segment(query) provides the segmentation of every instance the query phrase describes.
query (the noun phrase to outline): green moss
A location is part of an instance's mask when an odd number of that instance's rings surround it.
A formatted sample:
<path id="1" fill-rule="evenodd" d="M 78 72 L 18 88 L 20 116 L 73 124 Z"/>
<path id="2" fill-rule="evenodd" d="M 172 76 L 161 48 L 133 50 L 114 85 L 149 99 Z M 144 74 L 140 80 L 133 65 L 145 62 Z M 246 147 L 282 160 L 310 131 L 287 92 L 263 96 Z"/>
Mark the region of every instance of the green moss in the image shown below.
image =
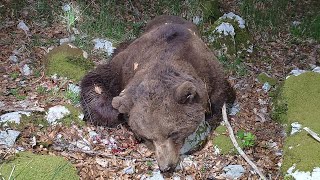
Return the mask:
<path id="1" fill-rule="evenodd" d="M 287 120 L 289 125 L 293 122 L 299 122 L 304 127 L 309 127 L 314 131 L 318 133 L 320 132 L 320 110 L 319 112 L 320 106 L 319 100 L 320 98 L 320 74 L 312 72 L 308 72 L 297 76 L 298 77 L 293 76 L 287 79 L 283 87 L 283 96 L 287 103 L 288 108 L 287 113 Z M 295 162 L 296 168 L 302 171 L 311 171 L 315 167 L 319 167 L 320 161 L 320 154 L 319 143 L 311 137 L 302 129 L 302 132 L 286 137 L 284 148 L 284 159 L 282 167 L 282 171 L 285 173 Z"/>
<path id="2" fill-rule="evenodd" d="M 225 126 L 221 125 L 220 125 L 215 129 L 215 133 L 218 134 L 212 139 L 213 143 L 213 145 L 218 147 L 220 150 L 220 154 L 224 155 L 229 154 L 235 154 L 236 152 L 236 151 L 231 140 L 230 139 L 227 133 L 227 128 Z"/>
<path id="3" fill-rule="evenodd" d="M 14 129 L 21 131 L 25 130 L 25 128 L 30 127 L 30 124 L 36 125 L 40 125 L 44 127 L 48 127 L 49 123 L 45 120 L 44 115 L 45 117 L 44 113 L 34 113 L 36 112 L 32 113 L 31 114 L 30 116 L 24 115 L 22 113 L 19 125 L 13 122 L 14 123 L 8 123 L 8 126 Z"/>
<path id="4" fill-rule="evenodd" d="M 271 92 L 270 92 L 269 96 L 272 97 L 272 104 L 273 104 L 271 116 L 272 119 L 280 123 L 286 123 L 288 122 L 287 113 L 288 108 L 287 105 L 287 101 L 285 97 L 283 95 L 283 85 L 281 85 L 275 90 Z"/>
<path id="5" fill-rule="evenodd" d="M 20 180 L 19 179 L 27 180 L 44 179 L 42 180 L 51 179 L 68 180 L 79 179 L 76 168 L 72 166 L 72 164 L 61 157 L 48 155 L 36 155 L 32 153 L 28 152 L 21 152 L 16 155 L 14 160 L 6 162 L 1 165 L 0 173 L 5 179 L 9 179 L 10 174 L 13 169 L 13 172 L 11 178 L 12 179 Z"/>
<path id="6" fill-rule="evenodd" d="M 246 52 L 247 54 L 247 50 L 251 44 L 251 37 L 249 32 L 245 27 L 244 29 L 240 28 L 237 20 L 228 18 L 224 19 L 220 18 L 211 25 L 208 30 L 208 31 L 204 34 L 208 36 L 210 44 L 209 45 L 213 48 L 220 50 L 224 49 L 223 50 L 223 54 L 228 55 L 230 57 L 243 57 Z M 228 23 L 232 25 L 234 29 L 235 34 L 234 36 L 230 35 L 224 35 L 217 32 L 215 30 L 218 26 L 222 24 L 223 23 Z"/>
<path id="7" fill-rule="evenodd" d="M 262 74 L 259 74 L 257 78 L 259 82 L 263 84 L 267 82 L 271 85 L 273 86 L 277 84 L 277 80 L 273 78 L 272 78 L 266 74 L 264 73 L 260 73 Z"/>
<path id="8" fill-rule="evenodd" d="M 57 75 L 67 77 L 69 78 L 78 81 L 91 69 L 92 69 L 94 65 L 93 62 L 83 57 L 83 52 L 81 49 L 77 48 L 73 48 L 66 44 L 57 47 L 48 53 L 46 64 L 46 68 L 47 72 L 48 75 L 59 74 Z"/>
<path id="9" fill-rule="evenodd" d="M 200 1 L 203 14 L 203 17 L 205 21 L 211 21 L 213 22 L 217 20 L 222 14 L 220 10 L 220 4 L 218 0 L 202 0 Z"/>

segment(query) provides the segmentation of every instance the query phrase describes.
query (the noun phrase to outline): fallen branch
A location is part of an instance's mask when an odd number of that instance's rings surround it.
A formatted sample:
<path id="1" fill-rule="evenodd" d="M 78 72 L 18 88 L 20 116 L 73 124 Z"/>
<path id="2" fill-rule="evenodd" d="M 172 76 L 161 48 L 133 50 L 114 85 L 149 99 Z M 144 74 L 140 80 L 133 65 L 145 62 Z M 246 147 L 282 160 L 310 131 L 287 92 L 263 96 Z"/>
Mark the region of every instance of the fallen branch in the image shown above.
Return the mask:
<path id="1" fill-rule="evenodd" d="M 14 165 L 9 176 L 8 180 L 10 180 L 12 176 L 15 169 L 15 165 Z"/>
<path id="2" fill-rule="evenodd" d="M 135 159 L 136 162 L 140 162 L 155 161 L 155 159 L 151 158 L 135 158 L 128 156 L 121 156 L 113 154 L 110 154 L 106 152 L 102 151 L 87 150 L 77 149 L 68 149 L 68 153 L 64 154 L 67 155 L 71 152 L 76 153 L 84 153 L 90 156 L 98 156 L 111 159 L 117 159 L 122 160 Z"/>
<path id="3" fill-rule="evenodd" d="M 229 134 L 229 136 L 234 146 L 242 157 L 246 160 L 249 165 L 257 172 L 261 179 L 265 180 L 267 179 L 254 163 L 253 163 L 243 151 L 238 144 L 236 140 L 234 135 L 233 130 L 228 120 L 226 110 L 226 104 L 224 104 L 222 110 L 223 119 L 227 127 Z"/>
<path id="4" fill-rule="evenodd" d="M 33 112 L 44 112 L 45 110 L 44 108 L 40 107 L 25 107 L 27 108 L 19 107 L 2 107 L 4 108 L 0 108 L 0 112 L 14 112 L 18 111 Z"/>
<path id="5" fill-rule="evenodd" d="M 303 129 L 307 131 L 313 138 L 320 142 L 320 138 L 317 133 L 316 133 L 308 128 L 309 127 L 304 127 Z"/>

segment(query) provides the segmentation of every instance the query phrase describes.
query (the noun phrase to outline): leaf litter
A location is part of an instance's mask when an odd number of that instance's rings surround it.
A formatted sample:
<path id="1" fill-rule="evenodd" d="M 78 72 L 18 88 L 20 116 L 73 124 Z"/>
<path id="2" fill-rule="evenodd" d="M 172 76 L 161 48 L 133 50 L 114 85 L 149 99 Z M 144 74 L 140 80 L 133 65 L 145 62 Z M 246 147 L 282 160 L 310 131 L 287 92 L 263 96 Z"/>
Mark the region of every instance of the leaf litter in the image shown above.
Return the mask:
<path id="1" fill-rule="evenodd" d="M 41 154 L 53 154 L 65 157 L 77 168 L 81 179 L 145 179 L 160 176 L 154 153 L 136 139 L 131 131 L 124 125 L 113 129 L 105 127 L 94 126 L 87 124 L 83 126 L 73 125 L 69 126 L 58 124 L 46 127 L 36 124 L 30 123 L 20 133 L 18 138 L 10 149 L 0 144 L 0 152 L 1 162 L 14 156 L 16 151 L 26 150 Z M 256 162 L 258 167 L 271 179 L 280 179 L 280 166 L 282 159 L 281 149 L 283 145 L 284 135 L 282 126 L 271 120 L 270 115 L 271 107 L 268 92 L 263 90 L 263 84 L 257 82 L 256 78 L 261 72 L 265 72 L 282 81 L 292 69 L 310 69 L 309 64 L 315 64 L 318 54 L 314 53 L 314 48 L 319 46 L 316 42 L 305 41 L 295 44 L 289 42 L 288 34 L 284 34 L 280 39 L 272 42 L 258 41 L 259 45 L 264 51 L 252 53 L 245 64 L 248 69 L 249 75 L 242 77 L 235 77 L 231 74 L 230 80 L 237 92 L 237 102 L 236 111 L 230 115 L 230 122 L 235 132 L 242 130 L 253 133 L 257 137 L 255 146 L 244 150 L 247 155 Z M 30 110 L 34 109 L 42 110 L 60 104 L 69 103 L 62 96 L 47 97 L 50 92 L 54 94 L 68 89 L 68 83 L 64 83 L 61 78 L 53 78 L 42 75 L 44 71 L 43 59 L 52 45 L 44 45 L 51 39 L 55 39 L 54 47 L 59 45 L 59 39 L 70 36 L 65 27 L 56 22 L 49 26 L 44 28 L 39 24 L 29 21 L 14 21 L 6 20 L 0 32 L 1 45 L 0 58 L 0 89 L 1 114 L 23 110 Z M 214 155 L 215 149 L 210 139 L 201 150 L 184 157 L 181 162 L 181 168 L 169 176 L 163 176 L 163 178 L 182 179 L 226 179 L 224 168 L 230 165 L 238 165 L 244 168 L 244 173 L 239 179 L 258 179 L 258 176 L 251 171 L 250 167 L 238 154 Z M 40 36 L 39 41 L 44 44 L 29 46 L 34 41 L 31 37 L 35 35 Z M 270 62 L 260 61 L 251 62 L 250 59 L 261 59 L 270 58 Z M 30 73 L 21 71 L 27 64 Z M 93 60 L 100 63 L 99 58 L 93 55 Z M 39 87 L 43 87 L 45 93 L 39 93 Z M 1 132 L 7 130 L 2 127 Z"/>

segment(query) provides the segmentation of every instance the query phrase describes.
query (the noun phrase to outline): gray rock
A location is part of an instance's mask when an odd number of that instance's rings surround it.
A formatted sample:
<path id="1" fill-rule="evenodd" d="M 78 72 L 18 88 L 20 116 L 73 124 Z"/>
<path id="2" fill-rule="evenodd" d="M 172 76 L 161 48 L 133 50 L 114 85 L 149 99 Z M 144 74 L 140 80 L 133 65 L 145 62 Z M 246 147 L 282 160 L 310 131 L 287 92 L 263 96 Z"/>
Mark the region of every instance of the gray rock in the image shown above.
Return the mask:
<path id="1" fill-rule="evenodd" d="M 292 127 L 290 135 L 292 135 L 296 133 L 301 131 L 302 125 L 297 122 L 293 122 L 291 125 Z"/>
<path id="2" fill-rule="evenodd" d="M 80 92 L 80 87 L 76 85 L 72 84 L 69 84 L 68 87 L 68 91 L 70 91 L 76 94 L 79 94 Z"/>
<path id="3" fill-rule="evenodd" d="M 235 179 L 240 178 L 245 171 L 245 169 L 240 165 L 229 165 L 225 167 L 224 166 L 223 171 L 225 171 L 225 174 L 226 178 Z"/>
<path id="4" fill-rule="evenodd" d="M 194 133 L 188 136 L 185 140 L 184 144 L 180 150 L 180 154 L 184 154 L 197 149 L 207 137 L 210 134 L 211 128 L 210 126 L 205 120 L 201 122 Z"/>
<path id="5" fill-rule="evenodd" d="M 26 24 L 25 25 L 24 21 L 20 21 L 18 25 L 17 26 L 18 29 L 22 29 L 25 33 L 27 36 L 29 34 L 30 30 Z"/>
<path id="6" fill-rule="evenodd" d="M 27 64 L 25 64 L 22 69 L 22 74 L 26 76 L 28 76 L 32 74 L 32 70 L 30 68 Z"/>
<path id="7" fill-rule="evenodd" d="M 124 167 L 123 172 L 125 174 L 134 174 L 135 170 L 136 169 L 132 166 L 129 166 L 125 168 Z"/>
<path id="8" fill-rule="evenodd" d="M 65 116 L 70 114 L 70 111 L 64 106 L 58 105 L 50 108 L 49 109 L 46 116 L 47 121 L 51 124 L 55 124 L 57 120 L 64 118 Z"/>
<path id="9" fill-rule="evenodd" d="M 12 112 L 4 114 L 0 116 L 0 122 L 3 123 L 9 122 L 13 122 L 17 124 L 21 123 L 20 122 L 21 115 L 25 115 L 30 116 L 31 114 L 30 112 L 18 111 L 14 112 Z"/>
<path id="10" fill-rule="evenodd" d="M 0 145 L 5 145 L 7 147 L 12 147 L 14 144 L 16 140 L 20 133 L 19 131 L 12 130 L 8 130 L 6 131 L 0 131 Z"/>
<path id="11" fill-rule="evenodd" d="M 240 104 L 238 102 L 234 102 L 230 110 L 229 115 L 236 115 L 240 110 Z"/>
<path id="12" fill-rule="evenodd" d="M 109 56 L 112 55 L 113 52 L 115 48 L 113 47 L 112 42 L 108 41 L 108 40 L 96 38 L 96 39 L 93 40 L 94 44 L 95 44 L 94 46 L 94 50 L 102 50 L 106 52 L 107 52 L 107 53 Z"/>
<path id="13" fill-rule="evenodd" d="M 262 87 L 262 89 L 265 91 L 263 92 L 267 92 L 271 89 L 271 85 L 267 82 L 265 82 Z"/>
<path id="14" fill-rule="evenodd" d="M 71 37 L 63 38 L 59 40 L 60 44 L 61 45 L 65 43 L 69 43 L 75 41 L 75 39 L 76 39 L 74 35 L 69 36 Z"/>
<path id="15" fill-rule="evenodd" d="M 13 63 L 17 63 L 18 61 L 18 57 L 15 55 L 11 55 L 10 57 L 9 55 L 9 60 Z"/>

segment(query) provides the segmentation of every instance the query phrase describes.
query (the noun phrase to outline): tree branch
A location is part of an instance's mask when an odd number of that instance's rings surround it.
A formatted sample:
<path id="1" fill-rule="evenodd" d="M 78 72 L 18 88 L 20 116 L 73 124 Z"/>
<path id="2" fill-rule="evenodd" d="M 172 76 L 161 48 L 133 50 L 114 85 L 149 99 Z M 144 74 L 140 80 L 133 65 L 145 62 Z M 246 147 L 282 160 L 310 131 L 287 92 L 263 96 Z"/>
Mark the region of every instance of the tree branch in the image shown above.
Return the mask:
<path id="1" fill-rule="evenodd" d="M 228 120 L 226 110 L 226 104 L 224 104 L 222 108 L 222 111 L 223 119 L 227 127 L 229 134 L 229 136 L 234 146 L 242 157 L 246 160 L 249 165 L 257 172 L 261 179 L 265 180 L 267 179 L 263 174 L 258 168 L 249 158 L 243 151 L 238 144 L 235 138 L 233 130 Z"/>

